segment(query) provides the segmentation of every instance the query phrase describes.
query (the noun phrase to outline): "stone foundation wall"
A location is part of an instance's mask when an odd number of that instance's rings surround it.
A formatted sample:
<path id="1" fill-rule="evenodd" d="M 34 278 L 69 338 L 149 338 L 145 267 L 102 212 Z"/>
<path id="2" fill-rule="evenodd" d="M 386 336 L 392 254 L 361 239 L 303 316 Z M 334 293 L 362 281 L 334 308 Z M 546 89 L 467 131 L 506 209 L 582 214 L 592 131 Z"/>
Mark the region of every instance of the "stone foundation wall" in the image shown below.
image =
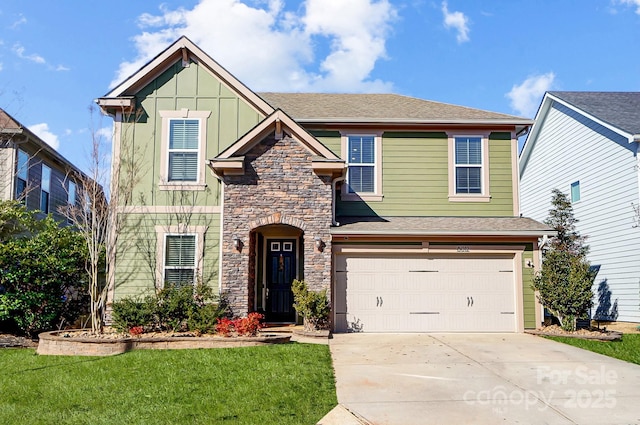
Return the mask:
<path id="1" fill-rule="evenodd" d="M 245 157 L 245 174 L 240 176 L 224 176 L 224 200 L 222 248 L 222 292 L 226 297 L 234 315 L 245 315 L 253 308 L 254 274 L 251 270 L 250 261 L 255 255 L 255 238 L 251 237 L 252 232 L 261 227 L 276 224 L 290 225 L 303 231 L 304 278 L 312 290 L 330 289 L 331 275 L 331 254 L 330 237 L 332 193 L 330 176 L 317 176 L 312 167 L 312 154 L 289 136 L 279 140 L 269 137 L 256 145 Z M 240 252 L 233 247 L 233 236 L 238 236 L 244 245 Z M 320 237 L 325 244 L 323 251 L 315 248 L 315 237 Z"/>

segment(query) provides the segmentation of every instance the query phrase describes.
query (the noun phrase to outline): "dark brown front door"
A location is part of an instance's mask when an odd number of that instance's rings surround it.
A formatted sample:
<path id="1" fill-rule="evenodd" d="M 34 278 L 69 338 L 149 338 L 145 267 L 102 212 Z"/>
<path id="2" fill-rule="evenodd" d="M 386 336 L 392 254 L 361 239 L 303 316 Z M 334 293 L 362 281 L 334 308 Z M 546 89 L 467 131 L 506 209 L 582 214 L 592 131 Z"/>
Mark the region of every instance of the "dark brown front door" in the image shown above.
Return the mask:
<path id="1" fill-rule="evenodd" d="M 293 295 L 291 289 L 292 282 L 296 277 L 296 239 L 269 239 L 267 242 L 267 256 L 266 260 L 267 270 L 266 276 L 267 280 L 267 294 L 266 317 L 267 321 L 274 322 L 291 322 L 295 321 L 295 311 L 293 307 Z"/>

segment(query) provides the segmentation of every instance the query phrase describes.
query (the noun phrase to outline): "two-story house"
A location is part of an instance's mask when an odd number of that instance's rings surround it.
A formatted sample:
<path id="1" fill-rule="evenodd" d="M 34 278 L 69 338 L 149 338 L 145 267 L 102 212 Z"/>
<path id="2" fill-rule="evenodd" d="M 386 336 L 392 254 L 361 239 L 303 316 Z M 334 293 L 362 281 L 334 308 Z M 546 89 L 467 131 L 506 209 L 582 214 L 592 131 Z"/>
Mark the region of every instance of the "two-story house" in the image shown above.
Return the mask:
<path id="1" fill-rule="evenodd" d="M 79 169 L 61 155 L 57 151 L 2 109 L 0 109 L 0 200 L 17 200 L 23 202 L 29 210 L 38 210 L 46 214 L 51 213 L 54 218 L 59 221 L 66 221 L 65 216 L 60 213 L 60 208 L 69 205 L 75 205 L 78 201 L 77 196 L 80 192 L 78 186 L 86 177 Z"/>
<path id="2" fill-rule="evenodd" d="M 132 204 L 120 207 L 127 224 L 118 239 L 117 264 L 111 280 L 110 299 L 143 293 L 168 283 L 191 283 L 198 279 L 218 287 L 237 316 L 261 310 L 270 322 L 290 323 L 296 321 L 290 284 L 294 278 L 305 279 L 312 290 L 328 289 L 331 298 L 333 330 L 374 332 L 397 331 L 521 331 L 541 323 L 541 311 L 530 285 L 534 269 L 538 266 L 538 239 L 549 231 L 543 224 L 520 216 L 518 202 L 517 137 L 530 128 L 532 121 L 518 117 L 391 94 L 256 93 L 248 88 L 184 36 L 96 102 L 115 120 L 115 163 L 141 164 Z"/>
<path id="3" fill-rule="evenodd" d="M 564 192 L 571 200 L 579 232 L 587 238 L 586 243 L 591 248 L 588 257 L 596 274 L 593 287 L 595 305 L 590 313 L 593 319 L 606 321 L 611 320 L 640 322 L 640 159 L 639 155 L 640 129 L 640 92 L 554 92 L 546 93 L 537 114 L 535 124 L 527 138 L 520 158 L 521 194 L 522 211 L 538 220 L 545 220 L 551 207 L 551 191 L 556 188 Z"/>

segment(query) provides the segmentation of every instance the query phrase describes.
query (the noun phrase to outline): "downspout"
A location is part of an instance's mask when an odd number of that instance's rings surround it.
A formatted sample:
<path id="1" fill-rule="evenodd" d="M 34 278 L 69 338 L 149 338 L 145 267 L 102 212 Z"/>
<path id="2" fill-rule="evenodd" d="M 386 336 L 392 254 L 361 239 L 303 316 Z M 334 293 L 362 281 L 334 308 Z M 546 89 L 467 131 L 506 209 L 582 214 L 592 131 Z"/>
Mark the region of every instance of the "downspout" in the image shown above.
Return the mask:
<path id="1" fill-rule="evenodd" d="M 346 179 L 346 175 L 341 175 L 332 180 L 332 226 L 338 227 L 341 224 L 336 221 L 336 205 L 337 201 L 336 194 L 336 186 L 338 182 L 342 182 Z"/>

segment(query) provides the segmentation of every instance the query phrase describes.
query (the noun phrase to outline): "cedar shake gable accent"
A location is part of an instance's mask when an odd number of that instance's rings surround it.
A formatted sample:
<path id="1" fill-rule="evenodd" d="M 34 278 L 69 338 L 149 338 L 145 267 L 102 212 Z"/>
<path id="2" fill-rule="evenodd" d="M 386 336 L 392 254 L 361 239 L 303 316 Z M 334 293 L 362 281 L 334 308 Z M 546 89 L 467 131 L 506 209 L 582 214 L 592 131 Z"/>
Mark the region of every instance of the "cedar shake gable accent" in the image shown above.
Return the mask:
<path id="1" fill-rule="evenodd" d="M 163 51 L 101 98 L 97 99 L 97 103 L 105 111 L 118 110 L 135 106 L 135 100 L 133 96 L 140 90 L 160 75 L 180 59 L 184 67 L 189 67 L 190 60 L 204 67 L 232 91 L 247 102 L 261 114 L 265 116 L 273 112 L 273 108 L 206 53 L 185 36 L 182 36 Z"/>

